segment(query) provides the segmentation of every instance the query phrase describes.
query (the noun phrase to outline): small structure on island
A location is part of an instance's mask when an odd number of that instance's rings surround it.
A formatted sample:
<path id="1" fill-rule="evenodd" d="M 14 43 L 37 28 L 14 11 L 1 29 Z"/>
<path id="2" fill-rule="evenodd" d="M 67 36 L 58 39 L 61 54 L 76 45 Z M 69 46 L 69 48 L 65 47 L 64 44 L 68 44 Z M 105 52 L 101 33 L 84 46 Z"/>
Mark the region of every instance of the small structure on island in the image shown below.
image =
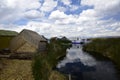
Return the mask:
<path id="1" fill-rule="evenodd" d="M 46 49 L 47 40 L 44 36 L 40 35 L 39 34 L 35 32 L 30 30 L 25 29 L 19 33 L 16 37 L 12 39 L 10 45 L 10 49 L 12 53 L 35 53 L 39 51 L 40 52 L 41 51 L 45 51 Z"/>

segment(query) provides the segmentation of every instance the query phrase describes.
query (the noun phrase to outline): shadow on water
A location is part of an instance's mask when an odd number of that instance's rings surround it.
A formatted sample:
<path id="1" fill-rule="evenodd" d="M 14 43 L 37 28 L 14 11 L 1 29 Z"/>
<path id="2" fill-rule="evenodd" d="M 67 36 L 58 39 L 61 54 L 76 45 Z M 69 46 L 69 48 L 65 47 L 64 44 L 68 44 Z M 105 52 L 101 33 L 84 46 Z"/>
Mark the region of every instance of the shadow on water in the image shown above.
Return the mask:
<path id="1" fill-rule="evenodd" d="M 64 74 L 68 74 L 69 75 L 70 73 L 71 77 L 71 80 L 119 80 L 116 73 L 118 72 L 116 70 L 113 63 L 104 57 L 101 56 L 100 59 L 96 57 L 96 58 L 93 56 L 89 55 L 89 54 L 82 51 L 82 46 L 78 44 L 75 44 L 74 46 L 73 44 L 71 48 L 67 50 L 67 53 L 63 60 L 61 60 L 58 64 L 56 69 L 60 72 Z"/>

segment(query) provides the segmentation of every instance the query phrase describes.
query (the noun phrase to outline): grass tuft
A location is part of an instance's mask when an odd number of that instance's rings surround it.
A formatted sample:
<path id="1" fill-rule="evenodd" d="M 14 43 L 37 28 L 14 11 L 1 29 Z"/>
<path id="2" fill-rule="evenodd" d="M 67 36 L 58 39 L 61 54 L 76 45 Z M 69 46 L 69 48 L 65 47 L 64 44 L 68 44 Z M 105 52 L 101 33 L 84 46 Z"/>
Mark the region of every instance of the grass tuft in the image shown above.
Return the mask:
<path id="1" fill-rule="evenodd" d="M 59 39 L 55 40 L 56 39 L 51 39 L 50 42 L 51 43 L 47 45 L 48 50 L 47 53 L 46 55 L 46 53 L 42 53 L 42 54 L 37 53 L 34 59 L 33 64 L 32 71 L 33 69 L 33 75 L 35 79 L 36 80 L 54 80 L 55 77 L 55 80 L 66 80 L 66 77 L 63 75 L 53 70 L 54 66 L 55 68 L 58 62 L 60 57 L 66 54 L 66 49 L 71 45 L 65 45 L 63 44 L 68 44 L 67 40 L 66 42 L 64 42 Z M 56 72 L 56 76 L 55 74 Z"/>

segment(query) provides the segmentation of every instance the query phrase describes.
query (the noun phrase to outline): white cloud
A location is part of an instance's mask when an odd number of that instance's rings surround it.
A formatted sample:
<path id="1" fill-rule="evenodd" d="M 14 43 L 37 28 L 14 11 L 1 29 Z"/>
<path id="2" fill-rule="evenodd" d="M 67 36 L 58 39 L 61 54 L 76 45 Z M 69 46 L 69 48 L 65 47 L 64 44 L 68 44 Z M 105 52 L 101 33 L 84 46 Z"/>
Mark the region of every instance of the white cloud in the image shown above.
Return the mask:
<path id="1" fill-rule="evenodd" d="M 36 10 L 32 10 L 25 12 L 24 15 L 26 18 L 31 19 L 35 19 L 40 18 L 44 16 L 44 13 Z"/>
<path id="2" fill-rule="evenodd" d="M 0 2 L 0 8 L 5 10 L 6 9 L 12 9 L 20 11 L 24 11 L 30 9 L 36 9 L 40 7 L 41 5 L 39 2 L 39 0 L 33 0 L 35 1 L 31 0 L 3 0 L 1 1 Z M 1 10 L 1 12 L 2 12 L 2 11 Z"/>
<path id="3" fill-rule="evenodd" d="M 83 5 L 94 6 L 94 10 L 96 11 L 98 15 L 106 16 L 111 15 L 115 15 L 120 13 L 120 8 L 119 10 L 120 4 L 120 0 L 103 0 L 105 1 L 97 0 L 81 0 L 81 4 Z"/>
<path id="4" fill-rule="evenodd" d="M 50 14 L 49 19 L 50 19 L 54 20 L 55 24 L 53 25 L 57 25 L 68 26 L 68 28 L 71 28 L 72 26 L 72 29 L 64 29 L 61 33 L 65 33 L 64 32 L 64 30 L 70 30 L 67 32 L 65 31 L 67 33 L 64 35 L 73 36 L 112 36 L 112 35 L 114 32 L 114 35 L 113 36 L 118 35 L 119 35 L 120 32 L 117 31 L 117 29 L 119 30 L 118 28 L 120 27 L 120 23 L 119 25 L 120 22 L 118 22 L 114 21 L 113 19 L 109 20 L 100 20 L 101 16 L 99 16 L 97 15 L 95 10 L 93 9 L 89 9 L 84 11 L 78 16 L 71 15 L 67 15 L 63 12 L 58 10 L 54 11 Z M 68 35 L 71 34 L 73 35 Z"/>
<path id="5" fill-rule="evenodd" d="M 80 13 L 80 16 L 92 18 L 92 17 L 96 17 L 96 13 L 95 10 L 91 9 L 86 10 L 82 11 L 82 13 Z"/>
<path id="6" fill-rule="evenodd" d="M 61 2 L 62 2 L 66 5 L 70 5 L 71 4 L 71 0 L 61 0 Z"/>
<path id="7" fill-rule="evenodd" d="M 48 37 L 64 35 L 69 37 L 72 36 L 111 36 L 119 35 L 120 33 L 120 21 L 115 20 L 114 18 L 103 20 L 101 19 L 107 16 L 111 16 L 120 13 L 120 8 L 119 10 L 120 4 L 120 0 L 103 0 L 105 1 L 97 0 L 81 0 L 81 2 L 82 6 L 86 5 L 91 6 L 93 6 L 93 9 L 89 9 L 83 10 L 80 14 L 76 15 L 70 14 L 69 15 L 64 12 L 66 12 L 68 8 L 67 8 L 63 6 L 57 6 L 57 1 L 51 0 L 45 0 L 43 4 L 38 2 L 40 1 L 38 0 L 1 0 L 0 3 L 0 29 L 2 29 L 15 30 L 19 32 L 24 28 L 32 30 L 37 32 Z M 11 23 L 21 18 L 26 18 L 29 20 L 31 20 L 25 25 L 16 25 Z M 66 6 L 70 7 L 70 11 L 74 11 L 74 10 L 79 8 L 79 6 L 71 5 L 71 0 L 61 0 Z M 46 12 L 50 12 L 49 18 L 44 16 Z M 40 19 L 41 21 L 36 22 L 35 19 Z M 12 24 L 6 24 L 5 26 L 5 23 L 10 23 Z M 58 10 L 54 10 L 55 7 Z M 32 21 L 33 20 L 35 21 Z"/>
<path id="8" fill-rule="evenodd" d="M 53 10 L 57 5 L 57 1 L 51 0 L 45 0 L 45 1 L 40 9 L 42 11 L 48 12 Z"/>
<path id="9" fill-rule="evenodd" d="M 61 19 L 68 18 L 68 17 L 64 12 L 57 10 L 55 11 L 54 11 L 50 14 L 49 19 Z"/>
<path id="10" fill-rule="evenodd" d="M 12 24 L 7 25 L 5 24 L 0 24 L 0 29 L 3 30 L 10 30 L 19 32 L 23 29 L 26 27 L 21 26 L 23 27 Z"/>
<path id="11" fill-rule="evenodd" d="M 70 25 L 76 23 L 77 17 L 73 15 L 66 15 L 64 12 L 57 10 L 55 11 L 54 11 L 50 14 L 49 19 L 55 20 L 55 24 L 65 25 L 69 25 L 70 23 Z"/>
<path id="12" fill-rule="evenodd" d="M 33 0 L 35 1 L 31 0 L 25 0 L 27 1 L 23 0 L 2 0 L 4 1 L 0 1 L 1 2 L 1 6 L 12 8 L 17 8 L 15 7 L 20 8 L 24 10 L 25 9 L 34 9 L 39 8 L 40 5 L 39 0 Z M 28 4 L 29 4 L 29 5 L 28 6 Z"/>
<path id="13" fill-rule="evenodd" d="M 120 22 L 115 22 L 112 20 L 106 20 L 104 21 L 98 20 L 94 21 L 89 21 L 85 23 L 84 22 L 78 25 L 77 24 L 71 25 L 70 24 L 64 25 L 61 26 L 60 24 L 56 24 L 53 22 L 54 23 L 48 22 L 38 22 L 32 21 L 28 23 L 27 24 L 27 25 L 20 26 L 16 25 L 11 25 L 13 24 L 7 25 L 0 25 L 0 29 L 2 29 L 15 30 L 19 32 L 23 29 L 26 28 L 24 29 L 28 29 L 38 32 L 40 34 L 45 36 L 49 38 L 55 36 L 62 36 L 60 35 L 64 36 L 63 35 L 68 37 L 77 36 L 89 36 L 93 37 L 102 36 L 119 36 L 120 32 Z M 113 29 L 114 27 L 114 31 Z"/>
<path id="14" fill-rule="evenodd" d="M 1 20 L 0 18 L 0 23 L 10 23 L 14 21 L 23 17 L 23 13 L 27 11 L 27 10 L 34 9 L 38 9 L 41 5 L 39 2 L 39 0 L 1 0 L 0 3 L 0 16 Z"/>

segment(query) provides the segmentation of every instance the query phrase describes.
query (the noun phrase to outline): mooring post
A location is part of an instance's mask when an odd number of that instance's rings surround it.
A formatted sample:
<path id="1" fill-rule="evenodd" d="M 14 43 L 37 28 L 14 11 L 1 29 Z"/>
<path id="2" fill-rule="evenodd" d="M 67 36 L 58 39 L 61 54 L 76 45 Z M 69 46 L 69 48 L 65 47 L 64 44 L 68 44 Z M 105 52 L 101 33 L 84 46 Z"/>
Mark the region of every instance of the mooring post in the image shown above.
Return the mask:
<path id="1" fill-rule="evenodd" d="M 69 80 L 71 80 L 71 74 L 67 75 L 69 76 Z"/>

